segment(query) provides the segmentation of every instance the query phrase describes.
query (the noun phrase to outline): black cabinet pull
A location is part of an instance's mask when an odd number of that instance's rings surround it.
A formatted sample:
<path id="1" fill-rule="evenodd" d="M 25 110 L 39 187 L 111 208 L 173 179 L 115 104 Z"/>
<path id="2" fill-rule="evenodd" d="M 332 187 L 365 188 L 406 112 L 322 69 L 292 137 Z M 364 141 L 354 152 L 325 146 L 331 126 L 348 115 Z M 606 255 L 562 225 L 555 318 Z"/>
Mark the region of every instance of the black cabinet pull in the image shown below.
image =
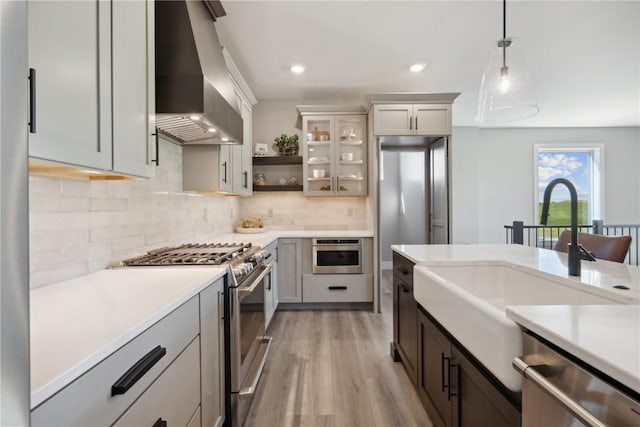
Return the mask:
<path id="1" fill-rule="evenodd" d="M 451 368 L 456 368 L 459 366 L 451 363 L 451 358 L 447 357 L 443 358 L 447 361 L 447 386 L 446 384 L 447 392 L 447 400 L 450 401 L 452 396 L 457 396 L 457 393 L 452 393 L 451 390 Z"/>
<path id="2" fill-rule="evenodd" d="M 409 273 L 409 272 L 406 268 L 402 267 L 399 267 L 398 270 L 400 273 L 400 274 L 404 275 L 408 275 Z"/>
<path id="3" fill-rule="evenodd" d="M 34 68 L 30 68 L 28 77 L 29 81 L 29 132 L 35 135 L 36 131 L 36 71 Z"/>
<path id="4" fill-rule="evenodd" d="M 443 352 L 441 352 L 441 392 L 444 393 L 445 391 L 445 381 L 444 383 L 445 373 L 444 375 L 445 369 L 444 363 L 445 361 L 445 357 Z"/>
<path id="5" fill-rule="evenodd" d="M 156 166 L 159 166 L 159 135 L 157 130 L 156 128 L 156 132 L 151 135 L 154 136 L 155 136 L 155 154 L 156 158 L 151 160 L 152 163 L 155 163 Z"/>
<path id="6" fill-rule="evenodd" d="M 226 161 L 222 163 L 224 170 L 224 172 L 223 183 L 227 184 L 227 163 Z"/>
<path id="7" fill-rule="evenodd" d="M 413 116 L 410 116 L 410 118 L 409 122 L 410 126 L 409 129 L 412 130 L 413 128 Z"/>
<path id="8" fill-rule="evenodd" d="M 243 186 L 246 190 L 248 187 L 248 171 L 244 171 L 243 174 L 244 182 Z"/>
<path id="9" fill-rule="evenodd" d="M 328 289 L 331 290 L 347 290 L 347 286 L 329 286 Z"/>
<path id="10" fill-rule="evenodd" d="M 167 427 L 167 421 L 162 419 L 163 418 L 159 418 L 153 425 L 152 427 Z"/>
<path id="11" fill-rule="evenodd" d="M 111 396 L 124 394 L 156 364 L 166 353 L 166 348 L 162 347 L 159 345 L 153 349 L 139 360 L 112 385 L 111 390 Z"/>
<path id="12" fill-rule="evenodd" d="M 418 118 L 419 117 L 415 116 L 415 129 L 417 132 L 418 128 Z"/>

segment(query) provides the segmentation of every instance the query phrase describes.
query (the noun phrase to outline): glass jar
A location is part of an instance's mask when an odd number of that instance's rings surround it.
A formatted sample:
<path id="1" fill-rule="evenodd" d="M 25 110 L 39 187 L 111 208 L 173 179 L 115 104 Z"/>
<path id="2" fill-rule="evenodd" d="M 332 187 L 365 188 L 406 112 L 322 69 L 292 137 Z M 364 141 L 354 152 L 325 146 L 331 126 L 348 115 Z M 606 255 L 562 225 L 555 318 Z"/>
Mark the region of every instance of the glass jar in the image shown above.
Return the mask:
<path id="1" fill-rule="evenodd" d="M 265 185 L 266 183 L 265 173 L 256 173 L 254 176 L 254 182 L 253 184 L 258 186 Z"/>

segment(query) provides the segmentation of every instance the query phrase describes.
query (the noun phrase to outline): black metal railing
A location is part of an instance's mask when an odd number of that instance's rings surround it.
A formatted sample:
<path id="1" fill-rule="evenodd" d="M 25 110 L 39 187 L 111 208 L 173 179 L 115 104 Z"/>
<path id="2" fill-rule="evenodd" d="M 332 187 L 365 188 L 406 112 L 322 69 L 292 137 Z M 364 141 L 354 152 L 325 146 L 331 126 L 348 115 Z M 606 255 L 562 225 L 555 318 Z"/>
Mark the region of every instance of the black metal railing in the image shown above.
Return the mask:
<path id="1" fill-rule="evenodd" d="M 570 230 L 570 225 L 526 225 L 521 221 L 515 221 L 510 225 L 504 225 L 506 243 L 511 244 L 518 244 L 549 249 L 553 249 L 561 233 L 566 230 Z M 612 225 L 604 224 L 602 220 L 595 220 L 589 225 L 578 225 L 578 232 L 597 234 L 608 236 L 630 236 L 632 241 L 625 261 L 629 264 L 638 266 L 640 260 L 638 256 L 639 252 L 640 224 L 618 224 Z"/>

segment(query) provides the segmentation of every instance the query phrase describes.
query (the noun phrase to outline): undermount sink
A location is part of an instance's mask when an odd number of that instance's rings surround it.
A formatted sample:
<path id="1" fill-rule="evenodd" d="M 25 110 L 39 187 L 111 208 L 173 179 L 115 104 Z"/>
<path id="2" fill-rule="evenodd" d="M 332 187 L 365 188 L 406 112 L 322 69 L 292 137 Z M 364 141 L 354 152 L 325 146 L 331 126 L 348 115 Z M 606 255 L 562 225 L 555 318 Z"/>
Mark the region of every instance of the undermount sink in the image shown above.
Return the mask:
<path id="1" fill-rule="evenodd" d="M 618 301 L 588 292 L 586 286 L 572 280 L 544 273 L 524 267 L 503 262 L 451 262 L 415 266 L 414 271 L 414 298 L 469 351 L 510 390 L 520 391 L 522 378 L 511 366 L 513 358 L 522 354 L 522 338 L 520 328 L 506 316 L 505 307 L 516 305 L 579 305 L 618 304 Z"/>

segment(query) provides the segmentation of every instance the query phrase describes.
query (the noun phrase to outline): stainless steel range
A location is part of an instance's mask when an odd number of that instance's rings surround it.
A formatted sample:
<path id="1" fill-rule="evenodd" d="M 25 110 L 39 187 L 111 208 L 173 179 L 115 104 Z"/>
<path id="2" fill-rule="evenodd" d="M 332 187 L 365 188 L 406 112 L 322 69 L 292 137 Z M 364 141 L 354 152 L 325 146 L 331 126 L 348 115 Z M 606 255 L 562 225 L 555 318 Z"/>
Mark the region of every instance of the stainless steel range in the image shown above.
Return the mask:
<path id="1" fill-rule="evenodd" d="M 231 416 L 231 426 L 242 426 L 257 386 L 268 352 L 271 340 L 265 331 L 265 283 L 269 283 L 272 266 L 268 262 L 271 254 L 249 243 L 213 243 L 209 244 L 187 244 L 177 247 L 157 249 L 141 256 L 122 261 L 122 265 L 131 267 L 186 266 L 227 266 L 231 273 L 225 285 L 225 354 L 227 375 L 226 386 L 227 394 L 226 413 Z"/>

